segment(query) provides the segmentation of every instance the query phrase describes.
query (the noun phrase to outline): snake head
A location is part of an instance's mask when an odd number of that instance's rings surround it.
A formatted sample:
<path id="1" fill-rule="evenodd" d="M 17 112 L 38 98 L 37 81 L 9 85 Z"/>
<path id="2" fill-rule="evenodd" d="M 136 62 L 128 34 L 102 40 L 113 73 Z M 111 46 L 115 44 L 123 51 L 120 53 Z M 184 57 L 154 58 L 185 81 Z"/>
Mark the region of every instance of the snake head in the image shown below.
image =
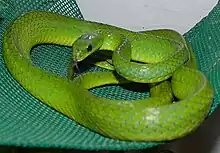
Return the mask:
<path id="1" fill-rule="evenodd" d="M 90 55 L 96 51 L 99 50 L 103 43 L 103 37 L 97 33 L 86 33 L 77 38 L 76 40 L 73 44 L 72 48 L 73 50 L 73 59 L 78 62 L 83 60 Z"/>

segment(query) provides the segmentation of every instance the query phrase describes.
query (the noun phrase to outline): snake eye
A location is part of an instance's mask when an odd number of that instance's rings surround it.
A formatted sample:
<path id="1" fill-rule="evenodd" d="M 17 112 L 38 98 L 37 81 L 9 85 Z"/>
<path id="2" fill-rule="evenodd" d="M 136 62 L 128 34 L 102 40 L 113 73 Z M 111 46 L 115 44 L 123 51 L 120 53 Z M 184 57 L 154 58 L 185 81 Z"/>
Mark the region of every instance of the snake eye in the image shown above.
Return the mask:
<path id="1" fill-rule="evenodd" d="M 88 53 L 89 52 L 93 50 L 91 49 L 93 49 L 91 44 L 89 44 L 87 48 Z"/>

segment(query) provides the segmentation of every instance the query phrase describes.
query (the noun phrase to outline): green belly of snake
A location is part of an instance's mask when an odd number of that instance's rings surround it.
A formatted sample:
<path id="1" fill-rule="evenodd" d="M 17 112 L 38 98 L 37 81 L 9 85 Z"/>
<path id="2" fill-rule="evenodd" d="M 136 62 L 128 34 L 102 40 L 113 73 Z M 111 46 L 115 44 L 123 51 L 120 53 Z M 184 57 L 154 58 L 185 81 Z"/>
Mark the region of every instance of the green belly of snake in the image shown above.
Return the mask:
<path id="1" fill-rule="evenodd" d="M 121 140 L 142 141 L 160 141 L 177 139 L 186 135 L 193 131 L 204 121 L 211 107 L 213 98 L 213 90 L 209 82 L 206 78 L 197 68 L 196 60 L 192 50 L 182 37 L 177 32 L 170 30 L 159 30 L 140 32 L 134 32 L 116 27 L 99 23 L 75 19 L 47 12 L 37 11 L 28 13 L 14 20 L 5 32 L 3 46 L 3 54 L 5 63 L 12 76 L 32 95 L 44 103 L 86 127 L 105 136 L 112 138 Z M 80 75 L 72 80 L 66 78 L 62 78 L 33 66 L 30 56 L 32 47 L 38 44 L 49 43 L 73 47 L 73 59 L 82 61 L 94 52 L 104 50 L 112 50 L 111 66 L 105 61 L 96 64 L 104 68 L 114 70 L 109 72 L 92 72 Z M 126 82 L 134 82 L 145 83 L 150 86 L 150 97 L 145 99 L 129 101 L 123 100 L 112 100 L 96 96 L 89 91 L 89 89 L 102 85 L 128 83 Z M 84 44 L 91 41 L 92 51 Z M 69 67 L 70 73 L 72 75 L 71 66 Z M 175 95 L 177 101 L 172 100 Z M 132 60 L 141 62 L 139 63 L 130 61 Z"/>

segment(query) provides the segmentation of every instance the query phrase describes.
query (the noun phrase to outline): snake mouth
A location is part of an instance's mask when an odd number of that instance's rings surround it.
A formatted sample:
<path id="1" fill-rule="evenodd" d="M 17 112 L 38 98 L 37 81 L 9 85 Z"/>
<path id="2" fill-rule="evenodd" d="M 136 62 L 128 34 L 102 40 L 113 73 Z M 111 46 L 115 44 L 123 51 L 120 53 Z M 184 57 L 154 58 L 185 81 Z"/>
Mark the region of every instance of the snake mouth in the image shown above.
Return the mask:
<path id="1" fill-rule="evenodd" d="M 82 54 L 78 53 L 74 55 L 73 56 L 73 60 L 77 62 L 79 62 L 83 61 L 86 57 L 81 55 Z"/>

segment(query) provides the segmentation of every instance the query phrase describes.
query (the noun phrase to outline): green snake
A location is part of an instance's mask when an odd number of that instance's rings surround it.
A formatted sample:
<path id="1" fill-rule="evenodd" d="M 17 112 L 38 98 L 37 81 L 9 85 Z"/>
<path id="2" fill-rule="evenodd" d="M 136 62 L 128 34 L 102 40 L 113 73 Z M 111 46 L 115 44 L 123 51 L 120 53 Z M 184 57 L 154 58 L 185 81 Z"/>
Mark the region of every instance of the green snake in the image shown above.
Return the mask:
<path id="1" fill-rule="evenodd" d="M 205 75 L 198 70 L 195 56 L 190 45 L 184 39 L 180 34 L 175 31 L 166 29 L 136 32 L 101 23 L 77 19 L 45 11 L 31 11 L 17 18 L 9 25 L 4 34 L 3 49 L 3 55 L 5 63 L 10 73 L 24 89 L 43 103 L 53 108 L 59 112 L 67 116 L 83 126 L 106 137 L 120 140 L 141 141 L 163 141 L 176 139 L 185 136 L 197 128 L 204 121 L 211 107 L 213 98 L 213 90 Z M 38 44 L 49 44 L 47 43 L 73 47 L 72 57 L 75 61 L 82 62 L 96 53 L 101 53 L 105 51 L 110 51 L 111 55 L 109 59 L 97 62 L 96 65 L 110 70 L 106 72 L 91 72 L 82 74 L 72 79 L 69 78 L 76 72 L 73 69 L 74 63 L 68 67 L 69 73 L 67 79 L 48 72 L 33 65 L 31 59 L 31 49 Z M 145 83 L 150 89 L 150 98 L 135 100 L 114 100 L 96 96 L 88 90 L 102 85 L 130 83 L 128 82 Z"/>

